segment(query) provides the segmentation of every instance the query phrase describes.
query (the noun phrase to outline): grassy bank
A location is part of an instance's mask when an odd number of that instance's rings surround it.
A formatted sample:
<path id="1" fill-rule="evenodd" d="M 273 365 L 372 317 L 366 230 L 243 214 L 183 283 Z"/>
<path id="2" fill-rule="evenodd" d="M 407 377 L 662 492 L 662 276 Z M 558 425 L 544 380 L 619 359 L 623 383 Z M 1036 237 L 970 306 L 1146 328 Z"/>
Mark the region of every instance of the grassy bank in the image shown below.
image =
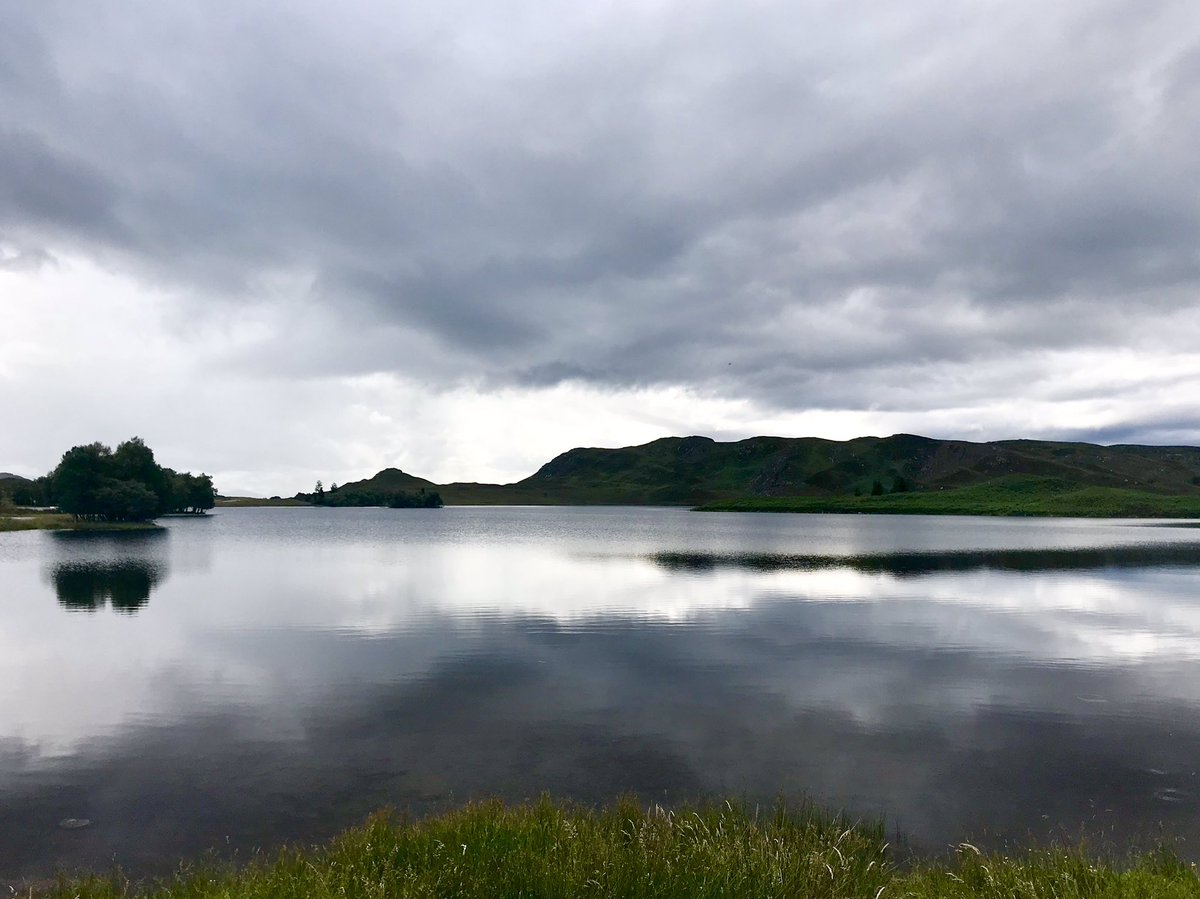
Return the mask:
<path id="1" fill-rule="evenodd" d="M 1055 479 L 1012 477 L 981 485 L 951 489 L 870 496 L 749 498 L 707 504 L 699 507 L 701 511 L 792 512 L 927 514 L 1141 518 L 1200 518 L 1200 496 L 1171 496 L 1110 487 L 1085 487 Z"/>
<path id="2" fill-rule="evenodd" d="M 1131 897 L 1200 897 L 1200 884 L 1195 869 L 1162 852 L 1142 855 L 1120 865 L 1094 860 L 1079 851 L 1043 851 L 1016 857 L 982 854 L 964 843 L 948 859 L 897 866 L 880 827 L 850 824 L 806 807 L 755 812 L 728 805 L 668 812 L 627 801 L 600 812 L 545 802 L 514 808 L 487 802 L 417 823 L 394 823 L 381 814 L 322 848 L 286 851 L 237 871 L 189 870 L 157 885 L 140 887 L 117 878 L 63 880 L 41 895 L 90 899 L 151 895 L 164 899 L 324 897 L 547 897 L 714 897 L 913 897 L 1027 897 Z"/>
<path id="3" fill-rule="evenodd" d="M 0 532 L 30 530 L 67 530 L 112 531 L 151 530 L 156 529 L 160 526 L 152 522 L 92 522 L 76 520 L 73 515 L 55 512 L 30 511 L 18 509 L 0 512 Z"/>

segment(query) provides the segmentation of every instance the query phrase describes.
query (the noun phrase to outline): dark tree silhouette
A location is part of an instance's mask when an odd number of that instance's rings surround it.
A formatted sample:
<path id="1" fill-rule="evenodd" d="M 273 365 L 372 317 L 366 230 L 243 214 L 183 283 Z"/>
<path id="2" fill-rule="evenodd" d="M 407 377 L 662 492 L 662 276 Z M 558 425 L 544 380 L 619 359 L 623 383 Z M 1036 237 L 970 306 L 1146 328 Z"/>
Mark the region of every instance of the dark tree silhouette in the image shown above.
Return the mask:
<path id="1" fill-rule="evenodd" d="M 145 521 L 169 512 L 202 512 L 215 506 L 215 490 L 207 474 L 178 473 L 158 465 L 150 448 L 137 436 L 118 445 L 115 452 L 99 442 L 73 447 L 64 454 L 59 464 L 49 477 L 49 498 L 63 510 L 85 520 L 108 521 Z"/>

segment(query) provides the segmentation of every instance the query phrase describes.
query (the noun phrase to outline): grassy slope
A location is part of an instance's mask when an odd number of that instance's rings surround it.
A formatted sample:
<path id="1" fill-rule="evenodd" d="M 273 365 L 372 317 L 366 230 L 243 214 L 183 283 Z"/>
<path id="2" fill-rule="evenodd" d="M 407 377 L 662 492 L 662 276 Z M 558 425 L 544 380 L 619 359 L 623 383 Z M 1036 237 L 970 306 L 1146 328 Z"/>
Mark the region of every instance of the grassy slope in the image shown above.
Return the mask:
<path id="1" fill-rule="evenodd" d="M 285 852 L 239 871 L 189 870 L 145 892 L 168 899 L 223 897 L 374 899 L 378 897 L 562 897 L 688 897 L 875 897 L 1012 897 L 1069 899 L 1073 897 L 1200 897 L 1200 882 L 1194 869 L 1163 853 L 1147 853 L 1119 866 L 1097 860 L 1080 851 L 1047 850 L 1021 856 L 983 855 L 965 843 L 948 859 L 897 866 L 892 859 L 881 827 L 849 824 L 806 808 L 751 814 L 731 805 L 673 812 L 643 808 L 630 801 L 599 812 L 542 802 L 510 809 L 498 804 L 481 804 L 422 822 L 396 825 L 380 815 L 322 848 Z M 63 880 L 48 895 L 96 899 L 135 895 L 143 891 L 117 879 Z"/>
<path id="2" fill-rule="evenodd" d="M 1171 496 L 1110 487 L 1081 486 L 1052 479 L 1007 476 L 986 484 L 935 491 L 892 494 L 880 496 L 790 497 L 758 497 L 712 503 L 698 507 L 704 511 L 747 511 L 989 515 L 1141 518 L 1146 517 L 1200 518 L 1200 495 Z"/>

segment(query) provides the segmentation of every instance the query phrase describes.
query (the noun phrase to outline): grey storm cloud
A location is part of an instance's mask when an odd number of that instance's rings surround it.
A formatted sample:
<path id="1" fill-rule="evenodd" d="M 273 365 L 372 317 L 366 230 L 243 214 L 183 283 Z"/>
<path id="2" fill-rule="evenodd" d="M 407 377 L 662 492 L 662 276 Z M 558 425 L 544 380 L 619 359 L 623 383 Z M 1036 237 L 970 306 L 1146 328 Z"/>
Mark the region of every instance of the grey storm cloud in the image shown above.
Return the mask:
<path id="1" fill-rule="evenodd" d="M 1200 22 L 1189 2 L 1104 2 L 941 4 L 822 3 L 492 4 L 385 4 L 114 2 L 46 2 L 0 6 L 0 265 L 39 264 L 59 252 L 84 253 L 145 280 L 182 287 L 201 316 L 214 304 L 259 302 L 270 283 L 302 284 L 295 302 L 339 321 L 322 351 L 290 364 L 346 373 L 387 369 L 426 378 L 540 386 L 570 379 L 615 387 L 682 383 L 787 409 L 827 404 L 856 409 L 876 401 L 879 379 L 912 385 L 910 406 L 957 368 L 1035 351 L 1130 346 L 1150 333 L 1165 346 L 1183 338 L 1155 324 L 1192 308 L 1200 271 Z M 397 352 L 390 333 L 420 335 L 423 351 Z"/>

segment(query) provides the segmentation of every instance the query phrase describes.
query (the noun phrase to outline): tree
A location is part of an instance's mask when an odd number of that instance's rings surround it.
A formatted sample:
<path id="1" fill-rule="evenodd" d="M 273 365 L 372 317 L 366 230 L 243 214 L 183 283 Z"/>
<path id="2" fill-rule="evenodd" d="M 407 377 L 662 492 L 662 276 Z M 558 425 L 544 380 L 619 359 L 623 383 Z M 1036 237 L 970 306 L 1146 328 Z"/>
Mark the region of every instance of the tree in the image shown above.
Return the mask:
<path id="1" fill-rule="evenodd" d="M 112 455 L 110 471 L 112 476 L 120 480 L 130 480 L 139 481 L 147 485 L 151 485 L 161 478 L 162 469 L 156 463 L 153 452 L 140 437 L 134 437 L 119 444 Z"/>
<path id="2" fill-rule="evenodd" d="M 59 507 L 64 511 L 83 518 L 99 515 L 97 493 L 103 485 L 112 455 L 111 450 L 99 442 L 91 444 L 73 447 L 65 453 L 51 476 L 55 498 Z"/>
<path id="3" fill-rule="evenodd" d="M 96 505 L 94 514 L 105 521 L 146 521 L 155 517 L 159 503 L 157 495 L 144 484 L 135 480 L 120 480 L 107 478 L 95 494 Z"/>
<path id="4" fill-rule="evenodd" d="M 883 495 L 884 491 L 882 484 L 879 480 L 875 480 L 872 485 L 871 492 L 871 496 L 878 496 Z"/>
<path id="5" fill-rule="evenodd" d="M 170 483 L 169 498 L 165 511 L 180 513 L 199 514 L 215 506 L 215 489 L 210 476 L 202 473 L 198 476 L 187 473 L 177 473 L 167 469 Z"/>
<path id="6" fill-rule="evenodd" d="M 195 513 L 201 513 L 214 507 L 216 493 L 211 476 L 202 473 L 198 476 L 193 476 L 189 473 L 185 476 L 188 480 L 186 498 L 186 510 Z"/>

